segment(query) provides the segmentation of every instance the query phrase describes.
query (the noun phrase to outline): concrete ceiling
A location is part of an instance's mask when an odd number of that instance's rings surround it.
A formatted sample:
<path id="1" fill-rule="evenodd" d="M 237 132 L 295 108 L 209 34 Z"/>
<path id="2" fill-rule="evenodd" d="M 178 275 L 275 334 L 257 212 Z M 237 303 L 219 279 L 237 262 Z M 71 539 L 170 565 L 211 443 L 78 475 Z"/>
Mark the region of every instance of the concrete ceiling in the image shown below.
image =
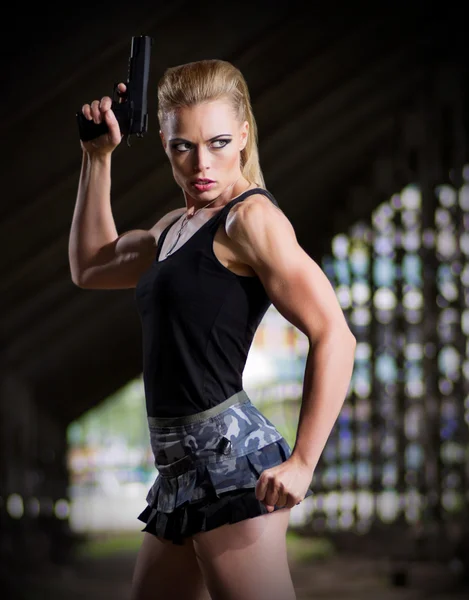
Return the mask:
<path id="1" fill-rule="evenodd" d="M 146 34 L 154 37 L 151 71 L 149 133 L 142 139 L 134 139 L 130 148 L 122 143 L 113 155 L 112 204 L 117 231 L 151 227 L 162 214 L 184 204 L 159 141 L 156 113 L 156 84 L 166 67 L 204 58 L 224 58 L 240 68 L 247 80 L 259 129 L 260 155 L 266 182 L 295 228 L 299 242 L 318 261 L 338 225 L 365 214 L 398 184 L 393 176 L 387 179 L 359 206 L 350 207 L 355 189 L 373 190 L 377 170 L 393 158 L 399 116 L 422 90 L 434 66 L 441 61 L 461 61 L 463 47 L 458 16 L 441 7 L 430 12 L 417 2 L 378 11 L 375 3 L 337 2 L 319 11 L 299 4 L 194 2 L 174 1 L 170 3 L 125 3 L 85 4 L 71 8 L 39 6 L 8 20 L 2 40 L 4 86 L 1 101 L 0 133 L 3 141 L 2 171 L 3 191 L 0 227 L 3 250 L 0 254 L 2 369 L 25 380 L 38 402 L 66 424 L 141 372 L 141 331 L 134 303 L 134 290 L 91 291 L 77 288 L 71 281 L 68 260 L 68 240 L 81 162 L 75 115 L 83 103 L 112 93 L 112 85 L 126 76 L 131 36 Z"/>

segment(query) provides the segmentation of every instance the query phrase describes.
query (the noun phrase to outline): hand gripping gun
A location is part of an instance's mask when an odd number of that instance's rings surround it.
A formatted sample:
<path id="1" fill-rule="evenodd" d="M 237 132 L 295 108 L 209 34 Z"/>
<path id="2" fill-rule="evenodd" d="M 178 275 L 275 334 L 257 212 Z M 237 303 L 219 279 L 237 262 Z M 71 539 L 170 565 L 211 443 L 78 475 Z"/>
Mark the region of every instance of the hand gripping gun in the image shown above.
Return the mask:
<path id="1" fill-rule="evenodd" d="M 134 134 L 141 138 L 148 129 L 147 94 L 149 75 L 151 45 L 154 40 L 149 36 L 133 36 L 131 44 L 131 52 L 128 65 L 128 78 L 126 83 L 126 92 L 122 93 L 117 88 L 118 83 L 114 84 L 112 103 L 111 107 L 119 124 L 120 130 L 123 135 L 127 135 L 127 142 L 129 146 L 130 135 Z M 84 141 L 89 141 L 107 132 L 108 128 L 104 121 L 98 124 L 87 119 L 80 110 L 76 115 L 78 123 L 80 139 Z"/>

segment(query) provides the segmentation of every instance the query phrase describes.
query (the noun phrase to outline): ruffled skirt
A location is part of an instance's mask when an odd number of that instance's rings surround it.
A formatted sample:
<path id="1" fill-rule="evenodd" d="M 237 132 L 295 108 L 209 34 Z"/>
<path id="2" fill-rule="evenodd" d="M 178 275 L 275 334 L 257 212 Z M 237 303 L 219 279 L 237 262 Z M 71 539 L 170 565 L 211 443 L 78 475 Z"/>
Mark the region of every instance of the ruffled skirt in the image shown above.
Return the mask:
<path id="1" fill-rule="evenodd" d="M 201 531 L 208 531 L 224 524 L 236 522 L 268 513 L 266 506 L 255 497 L 255 490 L 258 478 L 264 470 L 284 462 L 291 454 L 291 448 L 275 427 L 251 402 L 244 391 L 216 406 L 219 412 L 213 416 L 213 409 L 199 414 L 196 422 L 167 426 L 162 424 L 166 419 L 149 418 L 150 439 L 158 475 L 147 495 L 147 506 L 137 518 L 146 524 L 143 530 L 181 545 L 185 538 Z M 312 495 L 312 490 L 308 489 L 305 497 Z M 204 413 L 211 415 L 204 419 Z"/>

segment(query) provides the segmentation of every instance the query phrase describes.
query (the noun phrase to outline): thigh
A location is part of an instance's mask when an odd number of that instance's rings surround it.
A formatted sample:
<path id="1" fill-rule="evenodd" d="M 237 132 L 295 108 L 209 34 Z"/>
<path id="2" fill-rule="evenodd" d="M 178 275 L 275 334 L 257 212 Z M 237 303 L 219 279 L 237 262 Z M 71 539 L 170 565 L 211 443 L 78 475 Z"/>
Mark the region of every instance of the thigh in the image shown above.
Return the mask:
<path id="1" fill-rule="evenodd" d="M 237 523 L 227 524 L 210 531 L 197 533 L 192 537 L 196 554 L 212 600 L 296 600 L 288 562 L 286 544 L 286 533 L 289 521 L 290 509 L 284 508 L 274 512 L 243 520 Z"/>
<path id="2" fill-rule="evenodd" d="M 177 545 L 170 541 L 162 539 L 145 531 L 142 544 L 139 550 L 133 575 L 131 600 L 210 600 L 210 596 L 204 582 L 203 576 L 196 558 L 192 541 L 188 538 L 183 546 Z"/>

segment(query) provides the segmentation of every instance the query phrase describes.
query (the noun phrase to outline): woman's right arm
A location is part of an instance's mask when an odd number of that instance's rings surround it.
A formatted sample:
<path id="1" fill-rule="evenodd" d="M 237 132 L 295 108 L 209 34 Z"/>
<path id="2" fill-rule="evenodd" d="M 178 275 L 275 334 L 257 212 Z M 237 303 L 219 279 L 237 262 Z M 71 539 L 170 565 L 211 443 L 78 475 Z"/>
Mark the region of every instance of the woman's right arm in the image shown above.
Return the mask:
<path id="1" fill-rule="evenodd" d="M 110 196 L 111 178 L 111 154 L 89 154 L 84 150 L 76 203 L 73 216 L 69 241 L 69 259 L 72 282 L 81 288 L 102 289 L 122 289 L 134 287 L 142 273 L 151 266 L 155 251 L 156 241 L 155 237 L 150 231 L 134 230 L 118 235 L 112 213 Z"/>
<path id="2" fill-rule="evenodd" d="M 173 211 L 161 219 L 151 231 L 134 230 L 118 235 L 111 209 L 111 154 L 122 138 L 118 123 L 111 108 L 111 98 L 105 97 L 100 101 L 96 100 L 83 106 L 82 111 L 85 117 L 98 123 L 104 118 L 110 132 L 88 142 L 81 142 L 83 155 L 76 202 L 69 238 L 69 261 L 72 281 L 78 287 L 90 289 L 122 289 L 135 287 L 142 273 L 150 267 L 154 258 L 157 239 L 167 223 L 168 217 L 178 211 Z M 120 91 L 125 93 L 125 84 L 119 84 Z"/>

